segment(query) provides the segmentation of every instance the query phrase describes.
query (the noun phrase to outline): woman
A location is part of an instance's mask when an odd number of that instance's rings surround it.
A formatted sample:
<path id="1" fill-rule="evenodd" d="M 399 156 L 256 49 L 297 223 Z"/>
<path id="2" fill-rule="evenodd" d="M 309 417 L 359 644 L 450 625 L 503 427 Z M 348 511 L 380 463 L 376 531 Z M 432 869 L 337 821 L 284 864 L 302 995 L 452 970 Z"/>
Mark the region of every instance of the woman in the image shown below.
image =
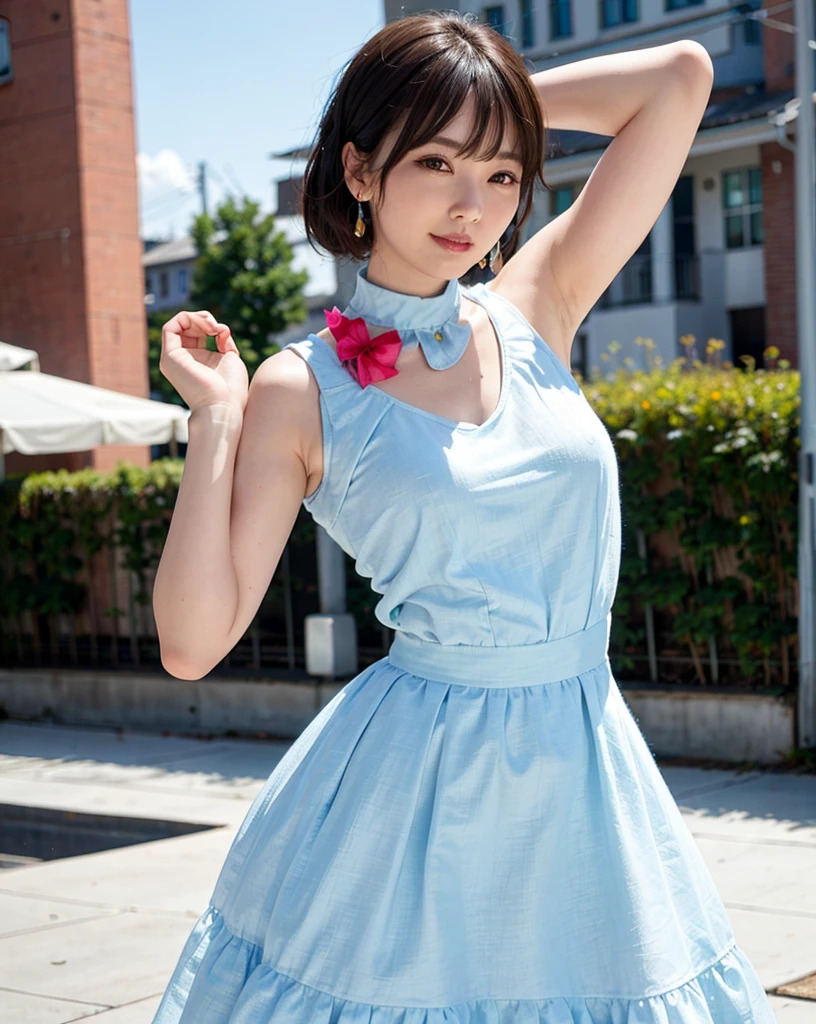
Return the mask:
<path id="1" fill-rule="evenodd" d="M 163 664 L 179 678 L 201 678 L 231 649 L 252 621 L 302 504 L 349 554 L 380 596 L 375 615 L 397 631 L 389 654 L 354 677 L 306 728 L 271 774 L 235 837 L 209 904 L 184 946 L 154 1021 L 198 1024 L 525 1022 L 600 1024 L 773 1024 L 767 997 L 733 934 L 713 882 L 611 673 L 607 649 L 621 540 L 617 464 L 611 439 L 570 373 L 570 348 L 577 326 L 645 236 L 670 197 L 709 97 L 713 68 L 703 47 L 688 41 L 585 61 L 530 76 L 513 47 L 490 28 L 456 14 L 430 14 L 389 23 L 355 54 L 327 106 L 304 180 L 303 214 L 310 240 L 336 256 L 365 259 L 346 310 L 327 310 L 327 328 L 289 345 L 259 366 L 251 386 L 228 329 L 205 311 L 180 313 L 165 325 L 162 368 L 192 409 L 185 471 L 154 592 Z M 615 136 L 572 207 L 517 248 L 536 178 L 542 180 L 545 115 L 550 124 Z M 458 280 L 489 256 L 494 277 L 463 288 Z M 215 334 L 218 353 L 200 346 Z"/>

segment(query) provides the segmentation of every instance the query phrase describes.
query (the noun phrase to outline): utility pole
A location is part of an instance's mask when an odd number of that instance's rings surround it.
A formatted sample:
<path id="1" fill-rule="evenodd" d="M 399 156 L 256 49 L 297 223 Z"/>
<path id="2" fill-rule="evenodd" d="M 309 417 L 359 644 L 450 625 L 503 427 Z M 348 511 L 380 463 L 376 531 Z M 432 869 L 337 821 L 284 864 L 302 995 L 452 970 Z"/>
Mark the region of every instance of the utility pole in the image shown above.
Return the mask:
<path id="1" fill-rule="evenodd" d="M 797 745 L 802 748 L 816 746 L 816 476 L 814 464 L 816 459 L 816 216 L 814 211 L 816 179 L 814 163 L 813 52 L 810 42 L 813 38 L 813 0 L 795 0 L 794 9 L 796 30 L 795 43 L 796 90 L 799 101 L 796 131 L 795 160 L 796 264 L 798 358 L 801 381 L 799 495 L 799 539 L 798 562 L 799 602 L 799 687 L 797 713 Z"/>
<path id="2" fill-rule="evenodd" d="M 205 161 L 200 161 L 198 167 L 199 167 L 198 182 L 198 188 L 201 199 L 202 207 L 202 212 L 206 215 L 208 211 L 207 207 L 206 176 L 206 165 Z"/>

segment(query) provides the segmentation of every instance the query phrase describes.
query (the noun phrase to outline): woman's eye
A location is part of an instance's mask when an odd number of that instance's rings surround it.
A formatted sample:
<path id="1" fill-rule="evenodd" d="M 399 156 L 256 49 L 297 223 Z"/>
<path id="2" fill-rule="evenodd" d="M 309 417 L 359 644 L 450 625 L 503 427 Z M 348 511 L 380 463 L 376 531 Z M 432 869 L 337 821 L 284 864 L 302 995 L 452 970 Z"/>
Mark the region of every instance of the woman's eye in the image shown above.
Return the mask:
<path id="1" fill-rule="evenodd" d="M 508 185 L 518 183 L 518 179 L 509 172 L 502 171 L 496 173 L 492 178 L 501 177 L 507 180 L 498 183 Z M 418 163 L 423 166 L 430 164 L 445 164 L 441 157 L 428 157 L 419 160 Z M 429 167 L 428 170 L 440 170 L 443 168 L 437 167 Z"/>

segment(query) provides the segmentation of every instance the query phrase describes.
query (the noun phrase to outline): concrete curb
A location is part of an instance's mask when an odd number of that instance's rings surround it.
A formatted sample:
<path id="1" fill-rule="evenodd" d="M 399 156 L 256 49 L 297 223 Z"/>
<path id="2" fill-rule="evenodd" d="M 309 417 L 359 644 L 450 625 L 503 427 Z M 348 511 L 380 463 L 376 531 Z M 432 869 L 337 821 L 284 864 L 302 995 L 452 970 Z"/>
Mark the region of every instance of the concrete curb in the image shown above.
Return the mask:
<path id="1" fill-rule="evenodd" d="M 322 708 L 340 691 L 347 681 L 320 682 L 305 674 L 289 673 L 290 678 L 182 680 L 153 672 L 31 669 L 0 670 L 0 706 L 10 718 L 36 721 L 45 719 L 63 724 L 112 726 L 143 730 L 259 736 L 294 740 Z M 622 694 L 656 756 L 684 756 L 736 762 L 778 763 L 795 744 L 795 698 L 719 688 L 682 689 L 669 684 L 659 685 L 619 683 Z"/>

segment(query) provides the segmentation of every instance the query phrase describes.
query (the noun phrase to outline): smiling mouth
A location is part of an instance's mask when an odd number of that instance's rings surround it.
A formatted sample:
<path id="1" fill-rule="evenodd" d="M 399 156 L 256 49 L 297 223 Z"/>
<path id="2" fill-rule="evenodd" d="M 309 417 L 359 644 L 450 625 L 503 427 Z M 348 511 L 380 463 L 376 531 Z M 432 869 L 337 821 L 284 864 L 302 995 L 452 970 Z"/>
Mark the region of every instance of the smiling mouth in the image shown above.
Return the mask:
<path id="1" fill-rule="evenodd" d="M 461 238 L 431 235 L 435 241 L 443 247 L 459 251 L 465 251 L 473 246 L 472 241 Z"/>

